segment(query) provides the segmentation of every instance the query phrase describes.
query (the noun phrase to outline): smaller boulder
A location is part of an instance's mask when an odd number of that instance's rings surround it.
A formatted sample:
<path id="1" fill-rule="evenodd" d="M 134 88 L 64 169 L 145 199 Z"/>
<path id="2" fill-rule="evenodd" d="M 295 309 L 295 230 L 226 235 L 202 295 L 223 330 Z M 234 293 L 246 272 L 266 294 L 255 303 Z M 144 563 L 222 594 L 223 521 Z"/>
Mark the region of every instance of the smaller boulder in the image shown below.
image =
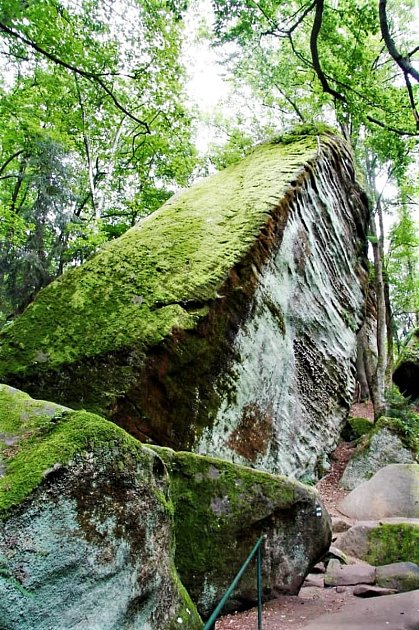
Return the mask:
<path id="1" fill-rule="evenodd" d="M 365 521 L 356 523 L 352 528 L 340 535 L 339 540 L 339 547 L 349 555 L 366 561 L 375 566 L 402 561 L 412 561 L 419 564 L 419 519 L 383 519 L 379 521 Z"/>
<path id="2" fill-rule="evenodd" d="M 367 418 L 361 417 L 355 417 L 349 416 L 345 425 L 341 433 L 342 439 L 346 441 L 351 442 L 358 439 L 364 435 L 370 432 L 373 428 L 373 422 Z"/>
<path id="3" fill-rule="evenodd" d="M 303 588 L 311 587 L 318 588 L 323 588 L 324 586 L 324 575 L 316 573 L 310 573 L 306 578 L 303 584 Z"/>
<path id="4" fill-rule="evenodd" d="M 182 581 L 203 617 L 208 618 L 236 575 L 255 543 L 261 536 L 266 535 L 263 551 L 263 573 L 264 599 L 269 600 L 280 594 L 297 595 L 311 568 L 323 557 L 331 543 L 331 527 L 330 518 L 315 490 L 292 480 L 230 463 L 222 460 L 155 446 L 153 448 L 163 459 L 169 472 L 171 496 L 174 504 L 176 542 L 175 563 Z M 257 602 L 255 561 L 253 562 L 224 608 L 225 613 L 250 607 Z"/>
<path id="5" fill-rule="evenodd" d="M 399 592 L 406 592 L 419 589 L 419 566 L 411 562 L 399 562 L 381 566 L 376 568 L 376 582 L 378 586 L 394 589 Z"/>
<path id="6" fill-rule="evenodd" d="M 374 432 L 368 440 L 362 442 L 355 451 L 347 465 L 340 481 L 341 487 L 347 490 L 353 490 L 361 484 L 369 479 L 382 468 L 392 464 L 411 464 L 416 462 L 415 454 L 404 444 L 403 440 L 398 431 L 393 428 L 391 418 L 380 418 Z"/>
<path id="7" fill-rule="evenodd" d="M 353 595 L 362 598 L 368 598 L 387 595 L 391 595 L 397 593 L 397 590 L 371 585 L 361 584 L 354 587 L 353 591 Z"/>
<path id="8" fill-rule="evenodd" d="M 332 529 L 333 533 L 341 533 L 350 529 L 351 525 L 348 521 L 342 518 L 332 516 Z"/>
<path id="9" fill-rule="evenodd" d="M 391 517 L 419 518 L 419 464 L 392 464 L 381 469 L 368 481 L 363 483 L 346 496 L 339 506 L 339 510 L 345 515 L 358 520 L 370 520 Z"/>
<path id="10" fill-rule="evenodd" d="M 324 558 L 324 562 L 328 562 L 333 559 L 337 560 L 342 564 L 348 564 L 348 560 L 346 554 L 336 547 L 332 545 L 331 545 L 327 553 Z"/>
<path id="11" fill-rule="evenodd" d="M 361 584 L 375 584 L 376 574 L 375 567 L 368 565 L 362 565 L 358 564 L 350 565 L 341 565 L 338 560 L 332 559 L 328 564 L 328 565 L 324 579 L 325 586 L 347 586 Z"/>

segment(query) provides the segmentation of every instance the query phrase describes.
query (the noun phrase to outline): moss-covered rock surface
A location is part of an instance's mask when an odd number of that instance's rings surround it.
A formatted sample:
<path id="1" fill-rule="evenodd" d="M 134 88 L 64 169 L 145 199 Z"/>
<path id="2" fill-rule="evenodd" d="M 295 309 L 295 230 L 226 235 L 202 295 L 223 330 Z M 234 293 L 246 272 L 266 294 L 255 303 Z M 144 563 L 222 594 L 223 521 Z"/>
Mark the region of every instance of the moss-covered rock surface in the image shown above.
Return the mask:
<path id="1" fill-rule="evenodd" d="M 91 394 L 84 397 L 84 404 L 106 406 L 122 391 L 129 386 L 133 368 L 141 364 L 148 349 L 160 343 L 175 330 L 196 329 L 198 324 L 208 313 L 209 307 L 226 296 L 217 293 L 227 280 L 232 268 L 242 261 L 276 205 L 286 193 L 290 183 L 317 154 L 317 136 L 307 136 L 287 145 L 275 144 L 258 147 L 248 158 L 169 200 L 161 209 L 145 219 L 118 239 L 109 243 L 102 251 L 82 266 L 65 274 L 41 292 L 36 300 L 18 320 L 2 333 L 0 345 L 1 368 L 0 375 L 29 381 L 33 373 L 44 375 L 78 363 L 92 378 L 95 369 L 89 359 L 110 357 L 105 369 L 112 372 L 104 382 L 98 373 L 88 385 Z M 85 390 L 68 382 L 60 397 L 70 402 L 79 402 Z M 111 366 L 117 352 L 135 349 L 135 357 L 124 365 Z M 45 376 L 45 383 L 40 383 L 39 388 L 53 391 L 59 388 Z"/>
<path id="2" fill-rule="evenodd" d="M 44 401 L 39 401 L 3 384 L 0 393 L 0 626 L 9 630 L 94 630 L 119 630 L 123 628 L 149 628 L 153 630 L 171 630 L 180 626 L 194 630 L 202 627 L 200 619 L 176 572 L 174 561 L 173 508 L 169 495 L 167 473 L 161 460 L 118 427 L 99 417 L 83 411 L 76 412 Z"/>
<path id="3" fill-rule="evenodd" d="M 397 562 L 411 562 L 419 564 L 419 519 L 404 519 L 391 518 L 378 521 L 361 521 L 339 536 L 337 543 L 342 550 L 348 554 L 368 562 L 375 566 L 385 565 Z"/>
<path id="4" fill-rule="evenodd" d="M 85 264 L 66 273 L 45 289 L 19 318 L 0 333 L 0 378 L 34 395 L 77 408 L 100 411 L 139 438 L 179 449 L 194 449 L 273 471 L 297 475 L 314 470 L 321 450 L 332 450 L 352 397 L 355 332 L 361 320 L 365 274 L 365 228 L 368 211 L 364 198 L 355 181 L 353 162 L 345 143 L 331 132 L 291 134 L 285 141 L 259 146 L 242 161 L 174 196 L 158 211 L 106 247 Z"/>
<path id="5" fill-rule="evenodd" d="M 157 447 L 152 447 L 165 462 L 170 476 L 170 486 L 175 512 L 176 551 L 175 562 L 182 580 L 203 616 L 208 616 L 225 592 L 259 537 L 266 534 L 263 556 L 264 597 L 269 599 L 280 593 L 296 594 L 309 570 L 324 554 L 330 545 L 331 535 L 330 519 L 314 490 L 297 482 L 229 463 L 218 459 Z M 254 604 L 256 600 L 255 560 L 225 609 L 235 610 Z"/>

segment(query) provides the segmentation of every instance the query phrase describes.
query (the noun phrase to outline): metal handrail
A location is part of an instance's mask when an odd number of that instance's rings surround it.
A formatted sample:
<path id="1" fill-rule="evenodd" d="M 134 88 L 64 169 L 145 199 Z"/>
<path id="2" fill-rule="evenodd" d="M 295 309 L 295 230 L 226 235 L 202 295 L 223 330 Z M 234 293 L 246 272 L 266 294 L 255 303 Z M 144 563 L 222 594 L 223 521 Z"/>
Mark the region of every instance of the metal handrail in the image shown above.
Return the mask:
<path id="1" fill-rule="evenodd" d="M 247 558 L 242 565 L 240 569 L 217 606 L 204 626 L 202 630 L 213 630 L 215 627 L 215 622 L 219 614 L 240 580 L 254 556 L 257 552 L 257 584 L 258 606 L 258 630 L 262 630 L 262 550 L 261 546 L 268 536 L 264 535 L 259 538 Z"/>

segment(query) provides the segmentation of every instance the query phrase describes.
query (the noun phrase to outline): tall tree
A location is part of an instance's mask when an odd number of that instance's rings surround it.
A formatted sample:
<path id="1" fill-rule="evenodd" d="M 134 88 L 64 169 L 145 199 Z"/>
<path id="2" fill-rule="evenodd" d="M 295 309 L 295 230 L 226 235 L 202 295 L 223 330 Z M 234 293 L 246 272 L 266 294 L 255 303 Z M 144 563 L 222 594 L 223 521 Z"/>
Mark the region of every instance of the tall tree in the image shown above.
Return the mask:
<path id="1" fill-rule="evenodd" d="M 181 7 L 159 0 L 122 0 L 118 3 L 101 0 L 78 3 L 68 0 L 0 0 L 0 53 L 4 63 L 0 110 L 0 233 L 2 241 L 0 292 L 4 295 L 2 317 L 23 309 L 35 292 L 63 270 L 65 265 L 78 264 L 105 240 L 118 235 L 161 204 L 177 186 L 186 184 L 196 162 L 195 151 L 191 141 L 191 119 L 183 103 L 184 72 L 180 62 L 182 39 Z M 32 263 L 32 281 L 25 270 L 29 259 Z"/>
<path id="2" fill-rule="evenodd" d="M 391 358 L 391 336 L 387 337 L 387 325 L 390 321 L 387 296 L 388 292 L 383 255 L 383 198 L 378 181 L 383 175 L 397 185 L 406 174 L 410 164 L 417 156 L 419 129 L 417 102 L 419 75 L 412 60 L 419 54 L 419 49 L 408 35 L 413 5 L 408 2 L 393 4 L 390 12 L 386 0 L 366 3 L 361 0 L 339 0 L 335 2 L 324 0 L 293 0 L 284 4 L 274 0 L 213 0 L 215 15 L 215 36 L 217 44 L 234 43 L 235 49 L 228 59 L 238 80 L 247 82 L 266 105 L 276 108 L 282 126 L 290 121 L 309 122 L 317 120 L 334 121 L 351 144 L 359 164 L 368 174 L 368 185 L 373 213 L 370 232 L 374 253 L 374 279 L 377 320 L 377 359 L 370 371 L 376 417 L 384 411 L 384 391 L 386 380 L 387 355 Z"/>

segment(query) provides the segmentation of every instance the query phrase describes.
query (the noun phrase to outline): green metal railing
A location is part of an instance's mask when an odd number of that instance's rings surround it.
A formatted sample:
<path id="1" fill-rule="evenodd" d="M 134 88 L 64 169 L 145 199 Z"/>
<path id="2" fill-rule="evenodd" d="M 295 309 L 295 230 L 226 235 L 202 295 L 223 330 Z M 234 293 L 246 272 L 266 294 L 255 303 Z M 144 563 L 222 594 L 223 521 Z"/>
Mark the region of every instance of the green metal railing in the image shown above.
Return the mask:
<path id="1" fill-rule="evenodd" d="M 262 535 L 259 539 L 242 565 L 239 571 L 210 617 L 204 626 L 203 630 L 213 630 L 215 627 L 215 622 L 225 604 L 233 592 L 254 556 L 257 554 L 257 589 L 258 611 L 258 630 L 262 630 L 262 544 L 266 539 L 266 535 Z"/>

